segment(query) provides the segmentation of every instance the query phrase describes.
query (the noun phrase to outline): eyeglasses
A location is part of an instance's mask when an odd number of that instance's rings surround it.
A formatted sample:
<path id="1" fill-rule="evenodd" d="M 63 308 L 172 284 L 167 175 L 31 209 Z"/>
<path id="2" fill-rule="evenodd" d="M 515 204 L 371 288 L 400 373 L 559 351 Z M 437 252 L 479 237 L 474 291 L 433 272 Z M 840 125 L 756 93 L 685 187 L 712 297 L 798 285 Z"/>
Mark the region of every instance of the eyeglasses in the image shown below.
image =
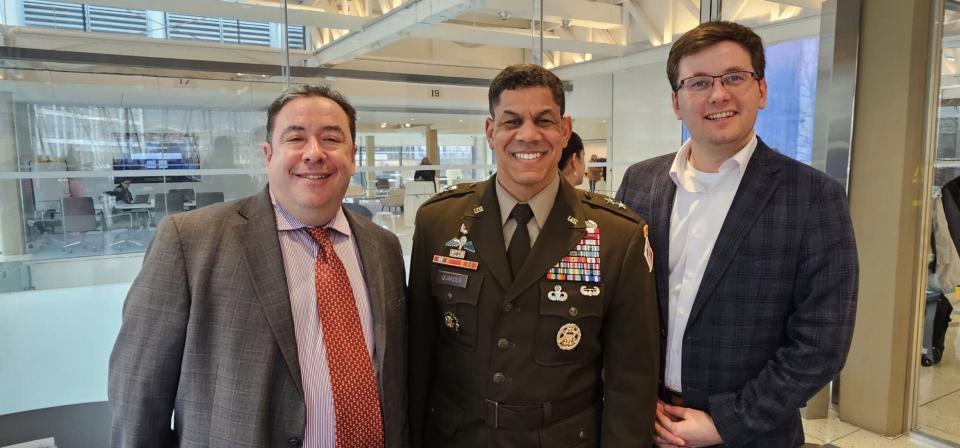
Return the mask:
<path id="1" fill-rule="evenodd" d="M 723 86 L 729 89 L 737 89 L 749 85 L 749 81 L 761 79 L 756 73 L 747 71 L 735 71 L 716 76 L 708 75 L 700 75 L 686 78 L 680 81 L 676 87 L 675 91 L 682 89 L 692 93 L 698 93 L 705 92 L 712 89 L 716 79 L 720 79 Z"/>

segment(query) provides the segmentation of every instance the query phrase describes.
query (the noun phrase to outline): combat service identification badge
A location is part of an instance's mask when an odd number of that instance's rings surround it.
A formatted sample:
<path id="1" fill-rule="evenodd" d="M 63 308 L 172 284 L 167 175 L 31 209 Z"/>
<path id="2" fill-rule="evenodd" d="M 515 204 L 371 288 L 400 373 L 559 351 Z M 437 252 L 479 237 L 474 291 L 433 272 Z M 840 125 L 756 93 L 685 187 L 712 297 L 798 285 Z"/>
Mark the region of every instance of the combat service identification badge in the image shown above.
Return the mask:
<path id="1" fill-rule="evenodd" d="M 581 337 L 581 331 L 578 325 L 573 323 L 569 323 L 562 326 L 558 331 L 556 340 L 558 348 L 566 351 L 573 350 L 579 344 Z"/>

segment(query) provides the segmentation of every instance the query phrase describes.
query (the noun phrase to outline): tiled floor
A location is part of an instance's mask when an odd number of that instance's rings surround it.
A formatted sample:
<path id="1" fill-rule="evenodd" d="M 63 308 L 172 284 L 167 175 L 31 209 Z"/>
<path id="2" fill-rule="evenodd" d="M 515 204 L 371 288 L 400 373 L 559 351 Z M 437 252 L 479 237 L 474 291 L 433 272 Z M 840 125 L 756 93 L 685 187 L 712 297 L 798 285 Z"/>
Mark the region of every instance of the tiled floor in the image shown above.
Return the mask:
<path id="1" fill-rule="evenodd" d="M 928 367 L 921 367 L 919 380 L 918 399 L 919 407 L 917 418 L 921 434 L 904 435 L 894 438 L 888 438 L 840 421 L 832 410 L 828 419 L 820 420 L 804 420 L 804 428 L 808 443 L 841 448 L 870 447 L 960 447 L 960 304 L 956 304 L 952 322 L 948 328 L 945 344 L 945 352 L 941 363 Z"/>

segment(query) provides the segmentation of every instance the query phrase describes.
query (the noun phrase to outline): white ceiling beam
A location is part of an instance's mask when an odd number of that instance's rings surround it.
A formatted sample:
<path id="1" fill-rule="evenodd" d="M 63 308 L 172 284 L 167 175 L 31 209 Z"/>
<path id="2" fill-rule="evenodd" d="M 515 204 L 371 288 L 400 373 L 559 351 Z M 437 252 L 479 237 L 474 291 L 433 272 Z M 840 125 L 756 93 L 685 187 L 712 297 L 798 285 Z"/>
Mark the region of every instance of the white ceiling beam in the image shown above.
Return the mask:
<path id="1" fill-rule="evenodd" d="M 788 6 L 793 6 L 803 8 L 809 8 L 817 10 L 821 10 L 822 6 L 823 0 L 765 0 L 772 3 L 777 3 Z"/>
<path id="2" fill-rule="evenodd" d="M 278 23 L 282 22 L 282 7 L 280 3 L 256 0 L 239 0 L 227 2 L 216 0 L 164 0 L 161 5 L 155 0 L 59 0 L 76 4 L 92 4 L 103 6 L 130 9 L 155 10 L 159 7 L 168 12 L 209 17 L 221 17 L 246 20 L 264 21 Z M 341 14 L 334 11 L 327 12 L 322 8 L 291 4 L 288 9 L 288 20 L 290 24 L 327 28 L 358 30 L 370 19 Z"/>
<path id="3" fill-rule="evenodd" d="M 660 46 L 663 42 L 662 31 L 658 30 L 639 4 L 636 0 L 624 0 L 623 5 L 627 7 L 628 12 L 633 16 L 651 44 L 654 46 Z"/>
<path id="4" fill-rule="evenodd" d="M 724 12 L 729 11 L 731 12 L 724 20 L 734 21 L 738 20 L 745 7 L 749 0 L 727 0 L 731 4 L 724 3 Z M 729 9 L 726 7 L 729 6 Z"/>
<path id="5" fill-rule="evenodd" d="M 699 20 L 700 16 L 700 11 L 699 2 L 695 2 L 694 0 L 679 0 L 680 4 L 686 8 L 690 13 L 692 15 Z"/>
<path id="6" fill-rule="evenodd" d="M 571 25 L 604 29 L 622 27 L 622 11 L 620 6 L 600 2 L 584 0 L 549 0 L 543 2 L 543 9 L 544 21 L 548 22 L 561 23 L 565 20 L 569 20 Z M 533 10 L 529 1 L 505 0 L 487 0 L 477 12 L 490 15 L 495 15 L 500 12 L 507 12 L 512 18 L 531 19 Z"/>
<path id="7" fill-rule="evenodd" d="M 414 34 L 419 37 L 493 46 L 498 47 L 531 49 L 533 41 L 529 30 L 494 29 L 446 23 L 420 30 Z M 544 34 L 543 50 L 579 53 L 588 53 L 607 56 L 619 56 L 623 54 L 624 46 L 568 39 L 562 39 L 556 36 Z"/>
<path id="8" fill-rule="evenodd" d="M 596 75 L 607 74 L 644 65 L 665 63 L 670 49 L 668 45 L 657 47 L 621 56 L 623 57 L 588 61 L 583 63 L 563 66 L 552 70 L 560 79 L 567 80 Z M 762 37 L 765 44 L 771 44 L 788 40 L 819 35 L 820 17 L 812 16 L 790 21 L 761 26 L 753 29 Z M 955 46 L 960 46 L 960 36 L 955 40 Z M 663 82 L 667 82 L 664 77 Z M 947 43 L 945 39 L 945 48 Z"/>
<path id="9" fill-rule="evenodd" d="M 310 62 L 321 66 L 337 64 L 353 59 L 393 43 L 407 36 L 454 18 L 479 6 L 483 0 L 412 0 L 386 14 L 374 19 L 360 30 L 352 32 L 317 50 Z"/>

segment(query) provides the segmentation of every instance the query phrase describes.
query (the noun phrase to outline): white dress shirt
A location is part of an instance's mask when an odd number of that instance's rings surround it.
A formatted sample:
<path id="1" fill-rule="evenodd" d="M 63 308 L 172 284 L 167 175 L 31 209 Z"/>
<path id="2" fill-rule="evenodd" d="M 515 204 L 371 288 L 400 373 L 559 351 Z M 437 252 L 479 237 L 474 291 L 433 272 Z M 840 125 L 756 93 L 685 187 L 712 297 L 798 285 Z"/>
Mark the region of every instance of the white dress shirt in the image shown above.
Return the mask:
<path id="1" fill-rule="evenodd" d="M 668 297 L 669 301 L 665 374 L 665 384 L 667 388 L 676 392 L 682 392 L 682 354 L 685 329 L 709 259 L 748 163 L 758 143 L 755 134 L 748 144 L 720 166 L 718 173 L 708 173 L 696 170 L 689 162 L 691 141 L 685 143 L 677 154 L 669 173 L 677 187 L 670 224 Z"/>
<path id="2" fill-rule="evenodd" d="M 335 448 L 335 414 L 332 389 L 322 327 L 318 312 L 315 280 L 315 263 L 318 245 L 305 229 L 305 225 L 284 210 L 274 199 L 274 208 L 290 299 L 306 408 L 306 426 L 303 446 L 307 448 Z M 372 361 L 375 352 L 371 309 L 357 246 L 348 222 L 341 208 L 335 216 L 325 227 L 331 230 L 330 236 L 334 251 L 346 270 L 357 308 L 365 344 Z"/>

